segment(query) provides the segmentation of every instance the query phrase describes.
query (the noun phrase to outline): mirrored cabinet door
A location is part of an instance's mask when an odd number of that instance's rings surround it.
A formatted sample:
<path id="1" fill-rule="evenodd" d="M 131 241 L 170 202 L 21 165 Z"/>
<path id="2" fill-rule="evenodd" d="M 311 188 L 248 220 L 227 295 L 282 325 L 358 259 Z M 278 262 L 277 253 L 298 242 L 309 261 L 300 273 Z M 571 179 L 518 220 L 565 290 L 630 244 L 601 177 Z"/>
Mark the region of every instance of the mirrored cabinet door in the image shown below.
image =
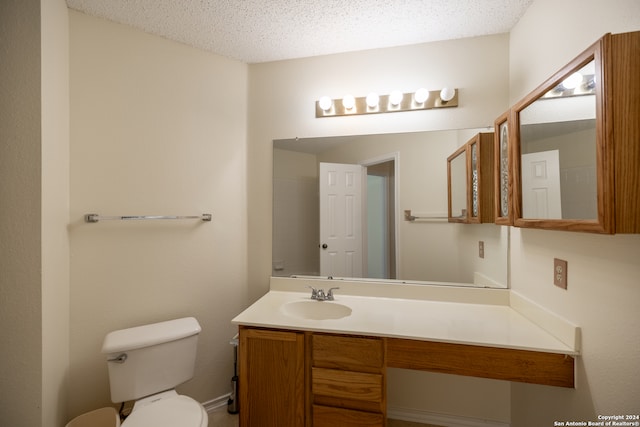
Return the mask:
<path id="1" fill-rule="evenodd" d="M 511 126 L 512 152 L 511 164 L 513 224 L 517 226 L 537 228 L 608 233 L 639 233 L 640 228 L 640 151 L 638 147 L 640 132 L 640 32 L 615 35 L 606 35 L 513 107 L 511 122 L 504 121 L 505 125 Z M 498 207 L 500 214 L 505 212 L 501 203 Z"/>
<path id="2" fill-rule="evenodd" d="M 511 165 L 511 155 L 509 154 L 511 149 L 510 138 L 510 119 L 511 109 L 496 119 L 494 126 L 495 130 L 494 139 L 494 191 L 495 195 L 494 200 L 494 207 L 495 223 L 503 225 L 513 225 L 511 201 L 512 200 L 511 191 L 512 183 L 510 175 Z"/>
<path id="3" fill-rule="evenodd" d="M 447 159 L 448 183 L 448 216 L 449 222 L 467 222 L 467 194 L 468 188 L 467 165 L 467 146 L 463 145 Z"/>
<path id="4" fill-rule="evenodd" d="M 478 223 L 494 222 L 493 207 L 494 186 L 493 181 L 493 133 L 479 133 L 452 154 L 448 159 L 449 213 L 449 222 Z"/>

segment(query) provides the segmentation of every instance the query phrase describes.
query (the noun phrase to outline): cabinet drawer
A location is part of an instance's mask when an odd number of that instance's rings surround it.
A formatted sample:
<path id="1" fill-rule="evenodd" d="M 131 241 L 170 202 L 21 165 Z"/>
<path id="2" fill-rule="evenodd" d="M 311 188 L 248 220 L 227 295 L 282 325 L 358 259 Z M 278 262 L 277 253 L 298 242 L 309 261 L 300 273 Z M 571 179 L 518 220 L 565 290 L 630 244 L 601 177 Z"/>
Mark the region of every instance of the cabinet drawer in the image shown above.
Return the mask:
<path id="1" fill-rule="evenodd" d="M 312 340 L 313 366 L 327 368 L 331 368 L 365 372 L 380 372 L 384 364 L 384 345 L 383 340 L 374 338 L 368 338 L 313 334 Z"/>
<path id="2" fill-rule="evenodd" d="M 312 391 L 315 396 L 327 396 L 340 399 L 346 399 L 376 402 L 381 402 L 383 395 L 383 376 L 379 374 L 366 373 L 319 368 L 312 368 Z"/>
<path id="3" fill-rule="evenodd" d="M 385 427 L 385 418 L 383 414 L 358 411 L 346 409 L 329 407 L 318 405 L 313 405 L 313 427 Z"/>

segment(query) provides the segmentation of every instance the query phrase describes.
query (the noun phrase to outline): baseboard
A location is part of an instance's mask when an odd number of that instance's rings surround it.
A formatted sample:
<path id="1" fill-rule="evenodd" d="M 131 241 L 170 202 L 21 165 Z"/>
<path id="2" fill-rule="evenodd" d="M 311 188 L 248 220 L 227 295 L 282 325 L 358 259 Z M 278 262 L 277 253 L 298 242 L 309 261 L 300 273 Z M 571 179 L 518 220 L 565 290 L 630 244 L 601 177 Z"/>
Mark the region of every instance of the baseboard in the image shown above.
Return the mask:
<path id="1" fill-rule="evenodd" d="M 412 409 L 400 408 L 388 408 L 387 413 L 387 417 L 393 419 L 408 421 L 426 424 L 431 424 L 448 427 L 510 427 L 510 424 L 498 421 L 481 419 L 436 413 Z"/>
<path id="2" fill-rule="evenodd" d="M 221 396 L 208 401 L 202 403 L 202 404 L 209 415 L 211 413 L 227 407 L 229 396 L 230 398 L 230 392 Z"/>

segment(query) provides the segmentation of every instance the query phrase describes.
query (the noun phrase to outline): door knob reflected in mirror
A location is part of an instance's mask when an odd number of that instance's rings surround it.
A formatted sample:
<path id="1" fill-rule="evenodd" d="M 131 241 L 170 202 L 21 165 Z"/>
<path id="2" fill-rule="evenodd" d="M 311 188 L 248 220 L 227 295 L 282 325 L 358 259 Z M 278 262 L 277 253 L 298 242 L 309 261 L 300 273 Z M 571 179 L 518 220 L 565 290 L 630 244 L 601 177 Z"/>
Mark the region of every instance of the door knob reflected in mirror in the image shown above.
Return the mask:
<path id="1" fill-rule="evenodd" d="M 321 245 L 322 249 L 327 249 L 328 247 L 329 246 L 325 243 Z"/>

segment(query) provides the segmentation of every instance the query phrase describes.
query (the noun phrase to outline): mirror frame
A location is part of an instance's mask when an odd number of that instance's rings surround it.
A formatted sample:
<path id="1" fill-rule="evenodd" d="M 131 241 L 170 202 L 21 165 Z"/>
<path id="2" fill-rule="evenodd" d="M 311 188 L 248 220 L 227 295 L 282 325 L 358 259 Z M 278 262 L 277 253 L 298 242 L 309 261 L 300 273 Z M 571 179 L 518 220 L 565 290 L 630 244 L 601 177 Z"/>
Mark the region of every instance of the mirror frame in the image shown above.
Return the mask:
<path id="1" fill-rule="evenodd" d="M 609 138 L 611 126 L 610 113 L 605 109 L 606 97 L 606 80 L 610 73 L 603 61 L 604 40 L 600 39 L 520 101 L 512 108 L 510 136 L 511 141 L 511 169 L 512 189 L 511 208 L 513 216 L 513 226 L 522 227 L 557 230 L 582 231 L 605 233 L 613 233 L 614 206 L 610 198 L 613 197 L 614 186 L 613 175 L 613 148 Z M 520 115 L 523 110 L 559 84 L 569 75 L 581 68 L 591 61 L 595 61 L 595 72 L 596 84 L 595 91 L 596 113 L 596 159 L 597 181 L 597 207 L 598 213 L 596 219 L 537 219 L 523 218 L 521 179 Z"/>

